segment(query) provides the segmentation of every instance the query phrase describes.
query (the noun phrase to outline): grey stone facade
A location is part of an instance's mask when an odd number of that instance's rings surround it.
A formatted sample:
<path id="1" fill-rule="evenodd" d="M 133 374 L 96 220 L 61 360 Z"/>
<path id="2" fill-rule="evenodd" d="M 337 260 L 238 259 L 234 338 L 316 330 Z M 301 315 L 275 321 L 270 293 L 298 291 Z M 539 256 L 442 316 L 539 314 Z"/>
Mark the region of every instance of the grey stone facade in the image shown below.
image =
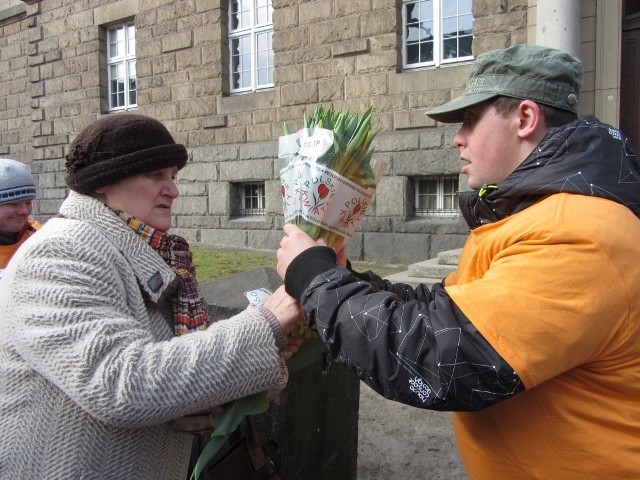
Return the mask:
<path id="1" fill-rule="evenodd" d="M 423 114 L 425 110 L 453 98 L 462 91 L 471 62 L 402 72 L 401 47 L 401 0 L 274 0 L 274 89 L 236 96 L 228 94 L 227 0 L 27 0 L 22 12 L 0 20 L 0 155 L 29 163 L 39 188 L 34 214 L 43 221 L 55 214 L 67 192 L 64 180 L 64 156 L 68 144 L 80 130 L 105 113 L 106 85 L 104 51 L 105 26 L 127 19 L 135 18 L 139 113 L 158 118 L 189 150 L 192 160 L 179 176 L 181 198 L 175 205 L 174 232 L 202 243 L 275 250 L 280 240 L 283 220 L 278 177 L 277 141 L 285 121 L 293 131 L 301 126 L 303 114 L 308 114 L 319 104 L 360 112 L 373 105 L 375 121 L 382 129 L 375 142 L 376 153 L 390 164 L 378 188 L 374 202 L 348 246 L 350 258 L 385 263 L 412 263 L 462 245 L 469 231 L 461 218 L 431 218 L 414 216 L 412 176 L 458 173 L 457 150 L 450 145 L 457 126 L 438 125 Z M 536 2 L 524 0 L 474 0 L 474 55 L 490 49 L 530 41 Z M 258 217 L 236 217 L 234 212 L 238 181 L 265 181 L 266 215 Z M 596 1 L 583 0 L 584 56 L 593 56 L 589 38 Z M 592 109 L 593 66 L 587 63 L 584 110 Z"/>

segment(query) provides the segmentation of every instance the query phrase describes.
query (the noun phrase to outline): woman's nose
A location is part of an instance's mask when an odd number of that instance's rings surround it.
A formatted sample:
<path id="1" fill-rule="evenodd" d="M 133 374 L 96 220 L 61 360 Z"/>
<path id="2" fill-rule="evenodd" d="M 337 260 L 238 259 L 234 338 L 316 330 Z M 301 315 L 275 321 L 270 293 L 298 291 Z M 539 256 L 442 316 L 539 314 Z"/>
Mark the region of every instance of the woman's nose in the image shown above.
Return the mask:
<path id="1" fill-rule="evenodd" d="M 163 194 L 170 197 L 174 199 L 178 197 L 179 195 L 179 191 L 176 184 L 174 180 L 170 180 L 165 186 L 163 190 Z"/>

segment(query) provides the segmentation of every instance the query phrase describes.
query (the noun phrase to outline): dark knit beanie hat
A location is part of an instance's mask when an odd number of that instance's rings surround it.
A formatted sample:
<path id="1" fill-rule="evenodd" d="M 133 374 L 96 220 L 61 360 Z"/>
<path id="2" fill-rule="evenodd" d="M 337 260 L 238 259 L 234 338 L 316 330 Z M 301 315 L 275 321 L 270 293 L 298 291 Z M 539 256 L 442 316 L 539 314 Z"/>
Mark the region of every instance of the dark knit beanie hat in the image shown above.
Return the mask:
<path id="1" fill-rule="evenodd" d="M 66 183 L 72 190 L 84 194 L 90 194 L 102 187 L 116 183 L 120 180 L 139 174 L 173 166 L 180 169 L 185 166 L 188 156 L 185 146 L 176 143 L 166 128 L 159 121 L 142 115 L 132 114 L 117 114 L 103 117 L 82 130 L 71 144 L 66 159 Z"/>

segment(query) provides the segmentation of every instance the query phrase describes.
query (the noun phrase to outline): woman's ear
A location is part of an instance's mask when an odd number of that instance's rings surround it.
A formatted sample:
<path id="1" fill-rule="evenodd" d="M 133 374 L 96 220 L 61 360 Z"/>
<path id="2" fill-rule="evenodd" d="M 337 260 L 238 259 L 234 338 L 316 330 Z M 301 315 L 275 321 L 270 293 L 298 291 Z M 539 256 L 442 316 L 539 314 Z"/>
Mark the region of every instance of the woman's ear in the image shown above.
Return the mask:
<path id="1" fill-rule="evenodd" d="M 536 141 L 535 139 L 539 137 L 542 138 L 546 130 L 546 126 L 543 115 L 538 104 L 531 100 L 523 100 L 518 106 L 517 111 L 519 124 L 518 131 L 518 135 L 523 139 Z"/>

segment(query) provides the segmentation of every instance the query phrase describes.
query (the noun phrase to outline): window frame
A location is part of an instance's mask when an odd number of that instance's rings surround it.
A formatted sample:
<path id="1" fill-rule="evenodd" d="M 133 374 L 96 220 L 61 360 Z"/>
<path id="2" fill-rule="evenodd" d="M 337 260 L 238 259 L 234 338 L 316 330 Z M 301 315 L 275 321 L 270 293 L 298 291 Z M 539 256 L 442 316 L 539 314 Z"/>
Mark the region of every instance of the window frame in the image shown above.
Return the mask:
<path id="1" fill-rule="evenodd" d="M 126 111 L 138 108 L 137 99 L 138 87 L 136 61 L 136 28 L 133 20 L 113 24 L 106 27 L 105 43 L 106 47 L 105 55 L 106 63 L 107 101 L 107 111 L 111 112 Z M 116 95 L 122 93 L 124 102 L 115 106 L 112 105 L 112 100 L 114 93 L 112 90 L 112 66 L 117 68 L 122 65 L 125 71 L 124 80 L 124 88 L 122 92 L 115 92 Z M 124 53 L 113 56 L 111 54 L 111 46 L 113 43 L 113 31 L 117 37 L 119 29 L 124 30 Z M 131 103 L 131 94 L 133 91 L 135 95 L 135 102 Z M 131 89 L 131 78 L 135 83 L 135 88 Z M 132 65 L 134 70 L 133 74 L 130 72 Z M 134 32 L 130 37 L 130 31 Z M 133 42 L 133 48 L 130 47 Z"/>
<path id="2" fill-rule="evenodd" d="M 236 183 L 236 186 L 239 198 L 238 212 L 238 216 L 243 217 L 260 217 L 266 215 L 266 186 L 264 181 L 248 181 Z M 248 198 L 255 199 L 257 200 L 257 207 L 247 206 L 247 202 Z M 247 196 L 247 188 L 251 188 L 256 186 L 258 189 L 257 196 L 250 192 Z"/>
<path id="3" fill-rule="evenodd" d="M 459 190 L 459 174 L 442 174 L 440 175 L 429 175 L 414 177 L 414 213 L 416 217 L 428 217 L 451 218 L 460 216 L 460 211 L 456 199 L 456 195 Z M 436 196 L 436 208 L 420 208 L 420 196 Z M 424 191 L 421 188 L 422 183 L 431 181 L 436 180 L 436 192 Z M 451 197 L 451 203 L 454 208 L 444 208 L 446 195 Z M 446 182 L 450 182 L 452 188 L 451 192 L 446 191 Z"/>
<path id="4" fill-rule="evenodd" d="M 234 94 L 252 92 L 274 88 L 273 76 L 275 71 L 272 41 L 273 41 L 273 6 L 271 0 L 229 0 L 228 44 L 229 54 L 229 93 Z M 244 70 L 237 74 L 234 70 L 234 62 L 236 58 L 242 57 L 245 53 L 234 56 L 234 43 L 248 38 L 250 70 Z M 242 19 L 241 12 L 246 12 L 249 19 L 248 25 L 241 25 L 234 29 L 233 26 L 235 13 L 233 7 L 236 3 L 241 9 L 243 4 L 250 8 L 237 11 L 238 16 Z M 239 81 L 243 80 L 242 74 L 250 73 L 250 81 L 248 86 L 234 87 L 234 78 L 239 74 Z M 258 17 L 260 10 L 267 8 L 267 20 L 261 23 Z M 260 83 L 259 76 L 262 69 L 267 69 L 267 81 Z M 266 65 L 259 65 L 260 58 L 259 52 L 266 52 Z M 266 34 L 266 47 L 259 50 L 261 37 Z M 264 1 L 265 5 L 258 5 L 259 1 Z"/>
<path id="5" fill-rule="evenodd" d="M 437 67 L 448 64 L 469 61 L 474 59 L 473 54 L 452 58 L 444 58 L 443 51 L 443 45 L 446 40 L 443 35 L 443 2 L 450 2 L 455 0 L 403 0 L 401 8 L 402 24 L 402 64 L 403 70 L 407 70 L 426 67 Z M 408 45 L 407 5 L 414 4 L 419 8 L 421 3 L 427 2 L 432 2 L 433 6 L 432 18 L 433 24 L 433 60 L 425 62 L 412 63 L 408 63 Z M 463 15 L 471 15 L 471 20 L 472 24 L 470 33 L 467 35 L 459 35 L 453 38 L 457 39 L 470 37 L 472 46 L 474 37 L 473 32 L 473 0 L 469 0 L 470 4 L 470 11 L 462 14 Z M 456 0 L 456 13 L 455 17 L 459 21 L 461 14 L 458 9 L 460 0 Z M 452 16 L 447 18 L 455 18 Z"/>

